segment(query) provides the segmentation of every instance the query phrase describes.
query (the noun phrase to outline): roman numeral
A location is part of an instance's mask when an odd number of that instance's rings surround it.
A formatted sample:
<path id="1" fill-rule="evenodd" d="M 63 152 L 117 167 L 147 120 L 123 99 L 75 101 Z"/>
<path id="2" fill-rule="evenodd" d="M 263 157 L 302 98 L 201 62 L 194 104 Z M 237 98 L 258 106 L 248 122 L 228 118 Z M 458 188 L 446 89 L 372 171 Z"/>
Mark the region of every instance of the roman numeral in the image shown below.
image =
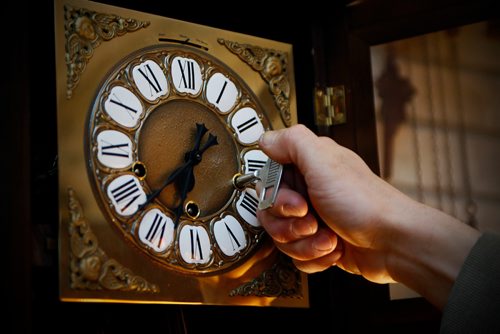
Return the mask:
<path id="1" fill-rule="evenodd" d="M 257 198 L 253 197 L 252 195 L 247 192 L 245 192 L 243 196 L 243 198 L 240 205 L 255 217 L 256 217 L 256 214 L 259 202 Z"/>
<path id="2" fill-rule="evenodd" d="M 184 262 L 192 264 L 205 264 L 209 262 L 212 257 L 211 242 L 207 230 L 201 226 L 184 225 L 181 229 L 177 239 L 179 252 Z"/>
<path id="3" fill-rule="evenodd" d="M 137 96 L 128 89 L 121 86 L 114 86 L 111 90 L 109 95 L 108 95 L 104 104 L 104 108 L 107 114 L 115 121 L 121 125 L 130 128 L 135 127 L 142 114 L 143 110 L 142 105 Z M 141 78 L 147 88 L 145 89 L 149 90 L 149 85 Z"/>
<path id="4" fill-rule="evenodd" d="M 225 227 L 231 240 L 231 244 L 233 248 L 233 250 L 239 249 L 241 246 L 240 242 L 238 241 L 233 232 L 229 227 L 225 221 L 224 223 Z M 237 247 L 234 247 L 234 245 L 236 242 Z"/>
<path id="5" fill-rule="evenodd" d="M 250 150 L 245 153 L 243 158 L 244 162 L 245 169 L 245 173 L 253 173 L 264 168 L 265 165 L 268 159 L 267 155 L 265 154 L 260 150 Z"/>
<path id="6" fill-rule="evenodd" d="M 199 236 L 198 231 L 194 231 L 193 229 L 190 229 L 190 233 L 191 249 L 191 259 L 194 260 L 203 260 L 203 254 L 200 240 Z"/>
<path id="7" fill-rule="evenodd" d="M 111 190 L 111 194 L 118 205 L 119 203 L 121 212 L 125 211 L 128 207 L 138 199 L 140 195 L 140 192 L 138 186 L 134 181 L 134 179 L 130 179 L 130 180 L 119 186 Z M 124 206 L 120 205 L 124 202 L 126 202 Z"/>
<path id="8" fill-rule="evenodd" d="M 180 59 L 176 60 L 178 61 L 179 68 L 181 72 L 181 81 L 179 84 L 179 88 L 181 83 L 184 85 L 184 88 L 195 90 L 195 76 L 194 63 L 193 61 L 185 60 L 183 65 Z"/>
<path id="9" fill-rule="evenodd" d="M 216 100 L 216 102 L 218 105 L 220 101 L 226 88 L 228 82 L 226 81 L 224 81 L 224 83 L 220 92 Z"/>
<path id="10" fill-rule="evenodd" d="M 236 126 L 237 129 L 240 134 L 251 128 L 257 124 L 258 124 L 258 121 L 256 117 L 255 116 L 251 118 L 240 124 Z"/>
<path id="11" fill-rule="evenodd" d="M 221 73 L 214 73 L 209 79 L 206 86 L 206 96 L 209 103 L 213 104 L 217 108 L 219 112 L 225 114 L 231 111 L 231 110 L 235 105 L 238 99 L 239 95 L 239 91 L 235 84 L 229 79 Z"/>
<path id="12" fill-rule="evenodd" d="M 244 107 L 235 112 L 231 119 L 231 125 L 236 133 L 239 142 L 247 145 L 250 144 L 255 143 L 264 132 L 264 128 L 259 116 L 255 110 L 249 107 Z"/>
<path id="13" fill-rule="evenodd" d="M 99 133 L 96 138 L 97 150 L 97 156 L 100 162 L 104 165 L 111 168 L 124 168 L 128 166 L 132 163 L 132 143 L 129 137 L 120 131 L 112 130 L 104 130 Z"/>
<path id="14" fill-rule="evenodd" d="M 130 156 L 129 143 L 112 144 L 106 141 L 102 140 L 101 141 L 101 154 L 111 156 L 123 157 L 127 158 Z M 125 146 L 128 149 L 124 149 Z"/>
<path id="15" fill-rule="evenodd" d="M 249 159 L 248 158 L 247 165 L 248 172 L 253 172 L 259 169 L 262 169 L 264 166 L 266 162 L 265 160 Z"/>
<path id="16" fill-rule="evenodd" d="M 173 221 L 161 211 L 157 208 L 153 208 L 144 215 L 140 223 L 138 231 L 138 236 L 141 242 L 149 246 L 153 250 L 158 253 L 165 251 L 172 243 L 174 230 Z"/>
<path id="17" fill-rule="evenodd" d="M 182 93 L 196 94 L 200 91 L 203 84 L 203 80 L 200 67 L 198 63 L 194 60 L 190 58 L 176 57 L 172 60 L 171 69 L 171 78 L 173 83 L 176 90 Z"/>
<path id="18" fill-rule="evenodd" d="M 152 244 L 154 243 L 154 240 L 158 240 L 157 247 L 157 248 L 161 248 L 161 244 L 163 240 L 164 234 L 165 232 L 166 222 L 157 212 L 156 214 L 152 224 L 151 225 L 145 238 L 147 240 Z"/>
<path id="19" fill-rule="evenodd" d="M 110 102 L 125 109 L 126 110 L 133 112 L 135 114 L 137 114 L 138 111 L 135 109 L 119 101 L 119 99 L 114 93 L 113 95 L 114 99 L 112 98 L 110 98 Z"/>
<path id="20" fill-rule="evenodd" d="M 247 245 L 246 233 L 237 219 L 231 215 L 227 215 L 222 219 L 214 223 L 213 227 L 213 231 L 216 242 L 219 250 L 223 253 L 228 256 L 233 256 L 237 253 L 243 250 Z"/>
<path id="21" fill-rule="evenodd" d="M 168 93 L 168 86 L 167 79 L 164 72 L 158 63 L 152 60 L 147 60 L 142 63 L 134 67 L 132 71 L 132 76 L 137 87 L 143 97 L 150 101 L 153 101 Z"/>
<path id="22" fill-rule="evenodd" d="M 139 72 L 149 84 L 150 88 L 154 88 L 152 89 L 156 92 L 154 93 L 158 93 L 161 91 L 161 87 L 157 79 L 149 65 L 150 64 L 146 64 L 144 67 L 146 68 L 149 75 L 148 74 L 143 71 L 143 69 L 139 68 L 138 69 Z M 150 79 L 149 74 L 152 78 L 154 81 L 154 82 Z"/>

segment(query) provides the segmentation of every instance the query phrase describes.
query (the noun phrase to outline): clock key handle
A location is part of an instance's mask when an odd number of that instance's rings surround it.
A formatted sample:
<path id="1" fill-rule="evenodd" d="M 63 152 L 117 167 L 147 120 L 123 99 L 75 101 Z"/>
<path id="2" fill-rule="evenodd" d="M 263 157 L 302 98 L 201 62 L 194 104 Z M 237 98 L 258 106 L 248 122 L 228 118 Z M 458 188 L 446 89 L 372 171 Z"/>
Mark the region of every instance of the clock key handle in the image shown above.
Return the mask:
<path id="1" fill-rule="evenodd" d="M 283 171 L 283 166 L 272 159 L 268 159 L 264 167 L 251 173 L 235 177 L 234 182 L 235 186 L 240 189 L 255 181 L 261 182 L 261 189 L 259 197 L 259 202 L 258 209 L 263 210 L 273 206 L 275 202 Z"/>
<path id="2" fill-rule="evenodd" d="M 277 195 L 283 171 L 283 165 L 282 165 L 271 159 L 268 159 L 265 165 L 262 169 L 258 170 L 259 178 L 262 183 L 262 187 L 260 193 L 259 203 L 258 208 L 262 210 L 266 209 L 274 205 Z"/>

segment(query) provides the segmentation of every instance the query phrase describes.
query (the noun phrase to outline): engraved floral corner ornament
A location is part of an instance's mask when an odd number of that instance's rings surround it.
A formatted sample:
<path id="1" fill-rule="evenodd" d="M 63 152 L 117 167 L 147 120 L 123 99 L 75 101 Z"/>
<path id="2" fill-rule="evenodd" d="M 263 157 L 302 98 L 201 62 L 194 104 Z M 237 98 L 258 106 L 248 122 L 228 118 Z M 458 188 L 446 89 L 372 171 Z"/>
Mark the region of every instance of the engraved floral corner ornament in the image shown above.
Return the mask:
<path id="1" fill-rule="evenodd" d="M 74 190 L 69 189 L 68 194 L 69 197 L 68 202 L 71 218 L 69 225 L 70 245 L 70 253 L 71 287 L 75 289 L 98 290 L 113 290 L 158 293 L 159 289 L 157 285 L 150 283 L 143 278 L 134 274 L 115 260 L 109 258 L 103 250 L 99 247 L 97 238 L 90 228 L 89 224 L 84 216 L 82 207 L 75 195 Z"/>
<path id="2" fill-rule="evenodd" d="M 287 54 L 276 50 L 263 48 L 253 45 L 240 43 L 219 38 L 218 42 L 224 46 L 233 53 L 237 55 L 253 69 L 260 73 L 261 77 L 267 82 L 270 91 L 273 96 L 276 107 L 279 109 L 282 120 L 287 127 L 292 125 L 292 119 L 290 109 L 290 85 L 287 68 L 288 62 Z"/>
<path id="3" fill-rule="evenodd" d="M 66 47 L 67 83 L 66 96 L 68 99 L 72 97 L 73 91 L 78 84 L 87 64 L 92 56 L 96 48 L 104 41 L 108 41 L 114 38 L 137 30 L 141 28 L 146 28 L 150 23 L 146 21 L 140 21 L 130 18 L 123 18 L 116 15 L 99 13 L 82 8 L 74 8 L 65 4 L 65 27 Z"/>
<path id="4" fill-rule="evenodd" d="M 301 287 L 301 280 L 300 273 L 289 258 L 280 254 L 277 262 L 269 269 L 263 272 L 256 278 L 234 289 L 230 292 L 230 296 L 246 296 L 269 297 L 303 298 Z"/>

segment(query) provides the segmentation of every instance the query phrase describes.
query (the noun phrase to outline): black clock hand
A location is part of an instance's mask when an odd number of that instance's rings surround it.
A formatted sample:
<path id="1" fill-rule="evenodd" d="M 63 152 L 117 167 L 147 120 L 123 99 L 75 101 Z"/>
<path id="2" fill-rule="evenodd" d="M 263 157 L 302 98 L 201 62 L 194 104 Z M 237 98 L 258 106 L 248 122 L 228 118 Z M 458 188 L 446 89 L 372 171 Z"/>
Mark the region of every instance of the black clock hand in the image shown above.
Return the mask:
<path id="1" fill-rule="evenodd" d="M 215 135 L 209 134 L 209 138 L 208 138 L 206 143 L 204 145 L 199 151 L 200 156 L 202 155 L 204 151 L 210 147 L 218 144 L 217 138 Z M 201 161 L 201 156 L 200 159 Z"/>
<path id="2" fill-rule="evenodd" d="M 146 201 L 138 208 L 140 209 L 144 208 L 148 204 L 152 202 L 163 190 L 166 187 L 173 182 L 176 178 L 180 177 L 180 176 L 189 165 L 193 164 L 194 160 L 188 157 L 189 153 L 194 151 L 198 151 L 200 146 L 202 137 L 208 130 L 204 124 L 196 123 L 197 131 L 195 139 L 195 144 L 193 150 L 189 152 L 185 154 L 185 160 L 184 164 L 175 169 L 167 178 L 163 184 L 157 189 L 147 196 Z"/>
<path id="3" fill-rule="evenodd" d="M 142 204 L 140 205 L 139 210 L 143 209 L 143 208 L 157 197 L 163 190 L 166 187 L 170 184 L 177 178 L 181 175 L 181 173 L 191 165 L 192 165 L 192 161 L 188 161 L 183 164 L 174 170 L 168 177 L 162 185 L 162 186 L 157 189 L 147 196 L 147 197 L 146 201 Z"/>
<path id="4" fill-rule="evenodd" d="M 217 144 L 217 137 L 210 134 L 208 139 L 201 149 L 199 148 L 201 144 L 201 139 L 208 130 L 204 124 L 196 123 L 197 129 L 195 140 L 194 148 L 185 154 L 184 163 L 173 171 L 164 182 L 161 187 L 157 189 L 147 196 L 146 201 L 138 209 L 143 209 L 148 204 L 152 202 L 163 190 L 166 187 L 173 182 L 176 181 L 176 188 L 181 189 L 181 198 L 182 200 L 179 206 L 174 210 L 176 213 L 176 223 L 180 215 L 176 212 L 182 210 L 182 206 L 188 192 L 194 188 L 194 175 L 192 170 L 193 166 L 198 164 L 201 160 L 203 152 L 211 146 Z M 178 187 L 184 179 L 185 186 Z"/>
<path id="5" fill-rule="evenodd" d="M 193 150 L 187 153 L 186 152 L 185 161 L 188 160 L 187 155 L 188 154 L 191 152 L 199 150 L 200 144 L 201 144 L 201 140 L 204 135 L 208 130 L 205 126 L 206 125 L 202 124 L 196 123 L 197 131 L 195 139 L 195 144 Z"/>
<path id="6" fill-rule="evenodd" d="M 194 181 L 193 166 L 201 162 L 201 157 L 204 151 L 208 148 L 207 143 L 211 141 L 211 137 L 215 137 L 210 134 L 208 140 L 200 151 L 201 140 L 204 135 L 208 130 L 203 124 L 196 123 L 197 130 L 196 134 L 194 147 L 193 150 L 187 152 L 184 157 L 185 163 L 190 164 L 190 166 L 182 170 L 179 175 L 176 182 L 176 188 L 181 190 L 181 195 L 190 191 L 194 188 Z M 186 184 L 180 187 L 181 182 Z M 185 196 L 180 196 L 183 197 L 185 200 Z"/>
<path id="7" fill-rule="evenodd" d="M 189 167 L 183 170 L 182 174 L 177 178 L 176 183 L 177 188 L 180 189 L 180 201 L 179 205 L 175 208 L 173 210 L 175 214 L 175 219 L 174 224 L 177 225 L 179 218 L 183 211 L 183 206 L 188 193 L 194 188 L 195 182 L 193 167 L 201 162 L 202 156 L 205 151 L 210 147 L 218 144 L 216 135 L 209 134 L 207 141 L 200 150 L 199 147 L 200 143 L 195 144 L 195 149 L 186 153 L 185 158 L 187 161 L 191 161 L 192 163 Z M 207 132 L 204 130 L 203 134 Z M 203 128 L 206 129 L 203 124 Z"/>
<path id="8" fill-rule="evenodd" d="M 210 147 L 218 144 L 217 139 L 217 137 L 211 134 L 209 134 L 209 136 L 206 143 L 205 143 L 201 149 L 199 148 L 199 144 L 192 150 L 186 153 L 185 157 L 185 161 L 193 161 L 193 165 L 196 165 L 200 163 L 202 158 L 203 153 Z"/>
<path id="9" fill-rule="evenodd" d="M 193 166 L 192 164 L 182 172 L 183 176 L 178 178 L 176 184 L 179 187 L 180 184 L 180 201 L 177 207 L 173 209 L 175 217 L 174 221 L 174 225 L 177 226 L 178 222 L 183 211 L 183 206 L 185 201 L 187 197 L 188 192 L 194 187 L 194 179 Z"/>

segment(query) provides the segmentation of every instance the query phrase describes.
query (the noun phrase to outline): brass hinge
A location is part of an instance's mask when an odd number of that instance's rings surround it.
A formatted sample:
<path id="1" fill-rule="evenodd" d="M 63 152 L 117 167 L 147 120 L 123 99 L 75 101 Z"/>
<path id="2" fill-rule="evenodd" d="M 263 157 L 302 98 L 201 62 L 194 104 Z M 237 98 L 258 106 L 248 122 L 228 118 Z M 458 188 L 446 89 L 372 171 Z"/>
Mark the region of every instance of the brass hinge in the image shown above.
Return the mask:
<path id="1" fill-rule="evenodd" d="M 316 126 L 328 126 L 346 123 L 345 89 L 343 85 L 332 87 L 327 87 L 324 89 L 316 87 L 314 92 L 315 98 L 315 120 Z"/>

